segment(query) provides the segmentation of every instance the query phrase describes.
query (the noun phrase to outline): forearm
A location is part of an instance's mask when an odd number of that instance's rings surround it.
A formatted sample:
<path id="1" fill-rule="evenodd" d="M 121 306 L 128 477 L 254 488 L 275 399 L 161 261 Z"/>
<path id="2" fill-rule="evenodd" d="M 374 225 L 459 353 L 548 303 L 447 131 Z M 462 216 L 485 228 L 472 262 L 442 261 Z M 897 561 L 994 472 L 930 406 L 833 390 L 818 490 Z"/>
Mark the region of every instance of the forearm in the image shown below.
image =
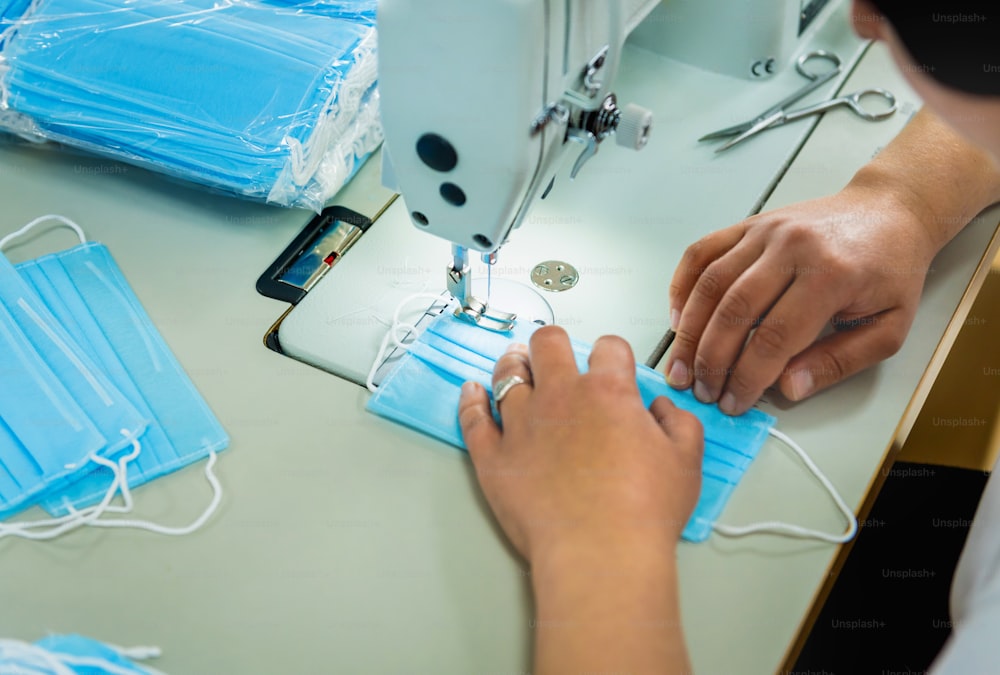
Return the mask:
<path id="1" fill-rule="evenodd" d="M 849 186 L 878 192 L 913 213 L 924 226 L 932 250 L 936 253 L 982 210 L 992 204 L 1000 201 L 1000 169 L 988 154 L 966 141 L 931 112 L 925 109 L 919 112 L 888 146 L 856 174 Z"/>
<path id="2" fill-rule="evenodd" d="M 591 556 L 570 551 L 546 557 L 532 568 L 536 606 L 535 631 L 535 672 L 539 674 L 600 672 L 617 673 L 688 673 L 690 669 L 680 621 L 675 548 L 660 553 L 648 544 L 628 550 L 613 546 Z"/>

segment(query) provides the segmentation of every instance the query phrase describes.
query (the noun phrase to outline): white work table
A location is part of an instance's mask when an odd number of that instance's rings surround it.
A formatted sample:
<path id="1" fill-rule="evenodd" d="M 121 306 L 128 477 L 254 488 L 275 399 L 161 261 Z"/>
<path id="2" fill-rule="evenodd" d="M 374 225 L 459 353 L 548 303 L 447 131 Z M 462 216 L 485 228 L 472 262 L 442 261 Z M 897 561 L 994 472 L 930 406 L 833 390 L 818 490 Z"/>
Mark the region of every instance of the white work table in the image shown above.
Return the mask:
<path id="1" fill-rule="evenodd" d="M 253 290 L 256 279 L 313 214 L 252 204 L 206 192 L 107 160 L 24 145 L 0 145 L 0 231 L 7 232 L 43 213 L 60 213 L 80 222 L 91 238 L 106 243 L 162 333 L 233 439 L 216 467 L 226 494 L 219 510 L 200 532 L 177 538 L 132 531 L 82 530 L 48 543 L 0 539 L 0 636 L 34 640 L 49 632 L 78 633 L 122 645 L 157 644 L 164 652 L 154 665 L 170 673 L 521 673 L 530 671 L 532 615 L 528 570 L 507 546 L 480 496 L 466 455 L 363 411 L 369 392 L 353 383 L 264 348 L 261 338 L 285 307 Z M 863 505 L 893 449 L 902 442 L 983 277 L 1000 213 L 996 209 L 965 230 L 937 259 L 909 340 L 897 357 L 799 406 L 763 405 L 778 416 L 778 427 L 803 444 L 855 509 Z M 731 539 L 713 536 L 706 543 L 679 547 L 685 631 L 697 673 L 766 673 L 778 670 L 832 569 L 838 546 L 771 536 Z M 883 85 L 898 94 L 904 111 L 885 127 L 861 122 L 844 110 L 823 118 L 766 204 L 770 207 L 835 191 L 900 127 L 916 102 L 892 69 L 883 50 L 871 48 L 846 89 Z M 827 496 L 786 448 L 770 440 L 735 492 L 722 520 L 733 524 L 778 518 L 835 531 L 843 525 Z M 135 491 L 138 513 L 170 525 L 188 523 L 207 505 L 211 494 L 199 463 Z M 372 216 L 384 203 L 376 162 L 370 162 L 336 201 Z M 670 244 L 661 266 L 671 271 L 694 236 L 730 224 L 709 219 L 661 231 Z M 8 249 L 13 262 L 74 244 L 72 232 L 57 230 Z M 666 288 L 645 288 L 651 313 L 666 314 Z M 640 186 L 621 200 L 657 199 L 656 191 Z M 705 194 L 706 212 L 725 195 Z M 442 267 L 445 247 L 440 258 L 420 263 Z M 670 134 L 669 119 L 656 132 Z"/>

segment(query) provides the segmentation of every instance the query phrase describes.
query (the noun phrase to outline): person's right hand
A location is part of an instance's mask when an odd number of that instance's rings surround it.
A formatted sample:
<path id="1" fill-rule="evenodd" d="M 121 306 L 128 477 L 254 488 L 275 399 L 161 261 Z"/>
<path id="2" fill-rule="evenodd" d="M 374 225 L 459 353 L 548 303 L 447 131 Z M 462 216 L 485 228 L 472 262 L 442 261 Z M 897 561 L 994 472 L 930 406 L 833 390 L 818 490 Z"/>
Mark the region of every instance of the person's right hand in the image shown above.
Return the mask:
<path id="1" fill-rule="evenodd" d="M 691 387 L 699 401 L 716 402 L 726 414 L 745 413 L 772 383 L 790 400 L 800 400 L 894 354 L 900 347 L 914 318 L 928 268 L 939 246 L 917 213 L 880 186 L 852 184 L 837 194 L 764 213 L 707 236 L 689 247 L 674 275 L 670 291 L 672 322 L 678 323 L 666 371 L 669 384 L 679 388 Z M 816 341 L 828 321 L 839 330 Z"/>

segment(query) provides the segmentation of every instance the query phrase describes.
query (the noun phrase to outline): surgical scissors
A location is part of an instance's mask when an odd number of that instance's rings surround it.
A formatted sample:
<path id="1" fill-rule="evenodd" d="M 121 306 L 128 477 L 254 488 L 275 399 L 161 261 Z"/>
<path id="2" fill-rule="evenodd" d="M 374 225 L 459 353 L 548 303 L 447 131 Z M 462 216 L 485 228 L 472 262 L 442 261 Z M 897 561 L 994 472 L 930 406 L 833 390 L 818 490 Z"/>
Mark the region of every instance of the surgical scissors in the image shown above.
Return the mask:
<path id="1" fill-rule="evenodd" d="M 710 133 L 700 138 L 701 141 L 732 137 L 729 141 L 717 148 L 715 152 L 721 152 L 764 130 L 814 114 L 820 114 L 833 107 L 846 106 L 863 119 L 871 121 L 880 120 L 892 115 L 896 109 L 896 102 L 893 94 L 883 89 L 872 88 L 835 98 L 798 110 L 787 112 L 785 108 L 832 79 L 841 72 L 841 61 L 836 54 L 823 50 L 818 50 L 801 55 L 796 62 L 796 70 L 810 81 L 810 82 L 747 122 Z M 863 97 L 877 95 L 887 101 L 889 107 L 885 110 L 874 112 L 868 110 L 860 103 Z M 824 72 L 817 73 L 807 67 L 807 63 L 815 60 L 826 60 L 834 67 Z"/>
<path id="2" fill-rule="evenodd" d="M 869 88 L 842 96 L 833 98 L 793 111 L 778 110 L 769 116 L 761 120 L 745 131 L 718 148 L 715 152 L 721 152 L 767 129 L 771 128 L 812 115 L 821 114 L 830 109 L 841 106 L 846 106 L 862 119 L 870 121 L 876 121 L 884 119 L 892 115 L 897 109 L 896 99 L 892 93 L 884 89 L 878 88 Z M 877 96 L 882 98 L 889 104 L 887 109 L 874 112 L 867 109 L 862 105 L 861 100 L 867 96 Z"/>
<path id="3" fill-rule="evenodd" d="M 797 101 L 835 77 L 841 70 L 841 60 L 836 54 L 825 50 L 817 50 L 801 55 L 796 61 L 796 70 L 810 82 L 750 120 L 743 123 L 713 132 L 701 137 L 698 141 L 705 141 L 736 136 L 745 132 L 761 121 Z M 812 61 L 825 61 L 833 65 L 827 71 L 815 72 L 806 64 Z"/>

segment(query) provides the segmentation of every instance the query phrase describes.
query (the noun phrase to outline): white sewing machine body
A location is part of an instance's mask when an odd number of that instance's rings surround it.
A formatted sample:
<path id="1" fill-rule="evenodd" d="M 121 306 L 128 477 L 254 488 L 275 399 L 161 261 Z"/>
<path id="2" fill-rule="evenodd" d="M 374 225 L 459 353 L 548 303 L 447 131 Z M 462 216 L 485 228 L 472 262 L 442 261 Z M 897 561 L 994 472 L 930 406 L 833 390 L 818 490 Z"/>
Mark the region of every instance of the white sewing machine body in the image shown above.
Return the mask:
<path id="1" fill-rule="evenodd" d="M 560 294 L 537 290 L 551 308 L 552 317 L 583 341 L 614 332 L 629 340 L 641 361 L 654 353 L 668 327 L 667 287 L 682 250 L 662 250 L 664 227 L 690 242 L 756 212 L 809 133 L 810 123 L 791 124 L 719 156 L 695 140 L 707 132 L 746 120 L 802 86 L 804 79 L 789 64 L 807 50 L 824 49 L 839 53 L 844 71 L 809 97 L 832 96 L 865 48 L 850 28 L 845 0 L 815 0 L 826 6 L 802 29 L 800 0 L 761 0 L 731 3 L 706 0 L 703 19 L 666 20 L 668 9 L 694 11 L 687 1 L 506 0 L 472 3 L 455 0 L 382 0 L 379 5 L 381 102 L 386 138 L 382 181 L 402 194 L 329 274 L 283 319 L 278 336 L 285 353 L 362 384 L 397 304 L 413 292 L 450 292 L 460 299 L 471 297 L 468 284 L 454 286 L 448 275 L 470 280 L 473 272 L 443 246 L 442 238 L 461 251 L 493 252 L 506 243 L 491 275 L 533 288 L 531 273 L 542 261 L 566 261 L 579 270 L 579 281 Z M 586 100 L 600 107 L 612 91 L 623 102 L 636 102 L 653 112 L 657 128 L 640 154 L 605 143 L 571 183 L 565 175 L 587 147 L 569 139 Z M 667 36 L 687 31 L 690 44 L 711 43 L 729 57 L 699 66 L 670 56 Z M 772 72 L 757 78 L 751 69 L 780 30 L 795 34 L 774 44 Z M 588 66 L 606 45 L 606 58 L 593 79 L 600 85 L 593 97 L 581 95 Z M 544 114 L 562 100 L 576 106 L 568 117 Z M 418 147 L 428 134 L 445 140 L 450 149 L 433 139 L 425 158 Z"/>
<path id="2" fill-rule="evenodd" d="M 384 0 L 379 5 L 379 82 L 383 122 L 387 138 L 383 152 L 383 182 L 402 193 L 415 226 L 458 245 L 488 254 L 503 244 L 556 174 L 564 147 L 572 142 L 569 130 L 581 128 L 581 116 L 602 109 L 620 61 L 621 46 L 628 34 L 659 0 L 591 0 L 571 2 L 510 0 L 470 3 L 466 0 Z M 384 163 L 391 157 L 391 171 Z"/>

